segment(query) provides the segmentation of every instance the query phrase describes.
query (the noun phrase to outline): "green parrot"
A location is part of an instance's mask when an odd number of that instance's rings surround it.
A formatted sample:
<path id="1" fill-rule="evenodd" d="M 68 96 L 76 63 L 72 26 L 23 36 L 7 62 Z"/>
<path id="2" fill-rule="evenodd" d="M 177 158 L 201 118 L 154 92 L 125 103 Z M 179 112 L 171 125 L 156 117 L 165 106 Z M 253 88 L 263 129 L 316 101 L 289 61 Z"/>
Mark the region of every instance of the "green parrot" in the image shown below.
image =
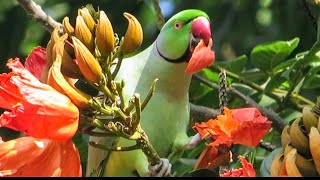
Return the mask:
<path id="1" fill-rule="evenodd" d="M 189 125 L 189 104 L 188 91 L 192 74 L 212 64 L 214 60 L 214 53 L 211 49 L 212 41 L 211 36 L 210 21 L 208 16 L 204 11 L 192 9 L 179 12 L 169 19 L 162 28 L 155 42 L 142 52 L 131 57 L 124 59 L 116 79 L 119 80 L 123 79 L 126 83 L 124 89 L 126 101 L 128 101 L 135 92 L 140 94 L 142 99 L 145 97 L 152 83 L 156 78 L 158 79 L 155 92 L 148 104 L 142 112 L 141 125 L 148 136 L 149 140 L 161 158 L 161 163 L 153 167 L 149 166 L 149 163 L 144 153 L 140 150 L 127 151 L 123 152 L 115 151 L 109 152 L 104 169 L 104 176 L 165 176 L 169 174 L 173 162 L 169 162 L 167 158 L 170 156 L 169 160 L 174 159 L 175 156 L 179 156 L 183 150 L 193 147 L 195 142 L 193 139 L 200 139 L 198 138 L 188 137 L 186 133 Z M 97 148 L 89 147 L 88 155 L 87 176 L 98 170 L 100 164 L 106 156 L 106 152 Z M 119 138 L 114 145 L 123 147 L 134 145 L 135 141 Z M 195 49 L 199 42 L 204 43 L 204 47 L 210 49 L 209 54 L 205 53 L 194 56 L 195 52 L 201 51 Z M 90 137 L 90 141 L 106 144 L 111 142 L 109 138 L 95 137 Z"/>

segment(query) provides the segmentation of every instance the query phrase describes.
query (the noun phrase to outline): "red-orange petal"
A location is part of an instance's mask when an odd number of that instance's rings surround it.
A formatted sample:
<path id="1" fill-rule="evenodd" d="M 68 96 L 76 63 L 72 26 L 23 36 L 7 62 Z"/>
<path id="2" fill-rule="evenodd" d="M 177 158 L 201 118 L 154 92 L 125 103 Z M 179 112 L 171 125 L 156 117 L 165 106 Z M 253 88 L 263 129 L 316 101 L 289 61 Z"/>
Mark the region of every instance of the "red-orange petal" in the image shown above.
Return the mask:
<path id="1" fill-rule="evenodd" d="M 82 176 L 79 154 L 72 141 L 60 142 L 53 141 L 45 139 L 38 139 L 30 137 L 24 137 L 1 143 L 0 146 L 0 176 Z M 65 173 L 66 170 L 69 173 Z"/>
<path id="2" fill-rule="evenodd" d="M 220 177 L 255 177 L 256 175 L 256 173 L 253 167 L 253 165 L 246 160 L 245 157 L 240 155 L 238 157 L 242 165 L 242 168 L 233 169 L 229 170 L 225 170 L 227 171 L 221 174 L 220 173 Z"/>
<path id="3" fill-rule="evenodd" d="M 204 40 L 201 40 L 196 47 L 193 53 L 185 70 L 186 73 L 195 73 L 203 69 L 204 68 L 209 66 L 214 62 L 215 58 L 215 52 L 211 50 L 212 44 L 212 39 L 210 38 L 208 46 L 206 46 Z"/>
<path id="4" fill-rule="evenodd" d="M 258 145 L 260 141 L 269 131 L 271 127 L 271 123 L 269 120 L 268 122 L 262 123 L 246 122 L 241 125 L 237 130 L 232 133 L 233 141 L 234 144 L 241 144 L 250 147 L 254 147 Z"/>
<path id="5" fill-rule="evenodd" d="M 221 165 L 224 165 L 229 163 L 231 156 L 230 151 L 224 152 L 220 152 L 216 147 L 212 146 L 206 146 L 206 147 L 202 152 L 198 158 L 196 163 L 195 164 L 194 169 L 204 169 L 202 168 L 209 169 L 213 169 Z"/>
<path id="6" fill-rule="evenodd" d="M 271 127 L 271 121 L 268 121 L 267 117 L 264 117 L 257 108 L 242 108 L 240 109 L 234 109 L 232 110 L 232 114 L 234 118 L 238 123 L 239 121 L 239 126 L 236 130 L 232 132 L 233 142 L 235 144 L 240 144 L 252 147 L 257 146 L 260 141 L 269 131 Z"/>
<path id="7" fill-rule="evenodd" d="M 38 46 L 39 47 L 36 47 L 31 51 L 26 59 L 25 64 L 25 68 L 30 72 L 38 79 L 40 80 L 41 76 L 42 73 L 44 68 L 47 63 L 46 58 L 46 49 L 42 47 Z"/>
<path id="8" fill-rule="evenodd" d="M 242 165 L 243 169 L 243 176 L 250 177 L 255 177 L 256 175 L 256 173 L 254 169 L 252 164 L 247 161 L 245 157 L 240 155 L 241 156 L 238 156 L 239 159 Z"/>
<path id="9" fill-rule="evenodd" d="M 18 88 L 10 82 L 10 78 L 15 75 L 12 73 L 7 74 L 3 73 L 5 74 L 0 74 L 0 107 L 6 109 L 10 109 L 19 102 L 20 102 L 24 99 L 23 98 Z"/>
<path id="10" fill-rule="evenodd" d="M 218 146 L 221 144 L 229 145 L 234 144 L 240 144 L 245 145 L 251 147 L 256 146 L 260 141 L 269 131 L 271 127 L 271 122 L 265 117 L 261 115 L 260 111 L 256 108 L 245 108 L 235 109 L 229 110 L 228 108 L 224 108 L 224 114 L 220 115 L 219 114 L 215 120 L 210 119 L 209 121 L 195 124 L 194 129 L 198 131 L 202 138 L 204 138 L 211 135 L 213 141 L 210 145 L 214 146 Z"/>
<path id="11" fill-rule="evenodd" d="M 61 177 L 72 176 L 82 176 L 82 170 L 80 158 L 77 148 L 74 143 L 73 144 L 71 140 L 67 142 L 66 142 L 63 144 L 62 153 L 61 170 Z"/>
<path id="12" fill-rule="evenodd" d="M 42 83 L 37 79 L 28 71 L 25 69 L 18 59 L 10 59 L 7 64 L 9 68 L 11 68 L 13 72 L 8 74 L 2 74 L 0 77 L 0 99 L 3 99 L 11 95 L 11 101 L 13 98 L 17 102 L 9 104 L 5 101 L 0 102 L 0 107 L 4 107 L 12 111 L 3 113 L 0 117 L 0 125 L 20 131 L 24 132 L 29 135 L 38 138 L 45 138 L 60 141 L 66 141 L 73 137 L 78 127 L 79 115 L 79 111 L 75 105 L 71 102 L 69 98 L 58 92 L 48 85 Z"/>

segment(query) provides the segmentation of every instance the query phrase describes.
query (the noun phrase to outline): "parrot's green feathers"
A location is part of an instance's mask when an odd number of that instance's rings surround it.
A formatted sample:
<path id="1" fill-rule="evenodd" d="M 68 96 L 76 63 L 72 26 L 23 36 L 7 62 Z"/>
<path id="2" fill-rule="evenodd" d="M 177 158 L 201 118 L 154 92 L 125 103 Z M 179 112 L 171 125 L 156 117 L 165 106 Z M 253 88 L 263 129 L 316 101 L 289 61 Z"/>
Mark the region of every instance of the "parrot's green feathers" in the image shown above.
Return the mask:
<path id="1" fill-rule="evenodd" d="M 190 39 L 191 25 L 193 20 L 198 17 L 202 16 L 210 20 L 208 16 L 205 12 L 198 10 L 192 9 L 188 9 L 190 10 L 185 10 L 180 12 L 176 14 L 167 21 L 163 27 L 157 39 L 157 46 L 159 53 L 163 55 L 166 58 L 173 61 L 178 59 L 184 56 L 188 50 Z"/>

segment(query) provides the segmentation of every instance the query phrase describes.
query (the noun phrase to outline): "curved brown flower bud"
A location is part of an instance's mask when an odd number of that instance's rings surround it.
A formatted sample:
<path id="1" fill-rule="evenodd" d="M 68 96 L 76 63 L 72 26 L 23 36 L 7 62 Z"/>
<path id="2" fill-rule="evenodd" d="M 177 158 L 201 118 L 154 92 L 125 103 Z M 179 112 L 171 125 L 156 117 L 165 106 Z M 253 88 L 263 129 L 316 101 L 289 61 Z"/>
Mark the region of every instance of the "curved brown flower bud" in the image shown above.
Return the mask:
<path id="1" fill-rule="evenodd" d="M 63 28 L 66 33 L 70 36 L 74 36 L 75 30 L 72 26 L 69 21 L 69 17 L 65 17 L 62 22 Z"/>
<path id="2" fill-rule="evenodd" d="M 88 108 L 90 103 L 88 102 L 91 98 L 90 96 L 80 91 L 75 88 L 70 83 L 70 81 L 65 78 L 60 71 L 62 63 L 62 59 L 60 55 L 58 54 L 49 71 L 48 79 L 47 84 L 48 84 L 59 92 L 68 96 L 73 103 L 80 109 Z"/>
<path id="3" fill-rule="evenodd" d="M 52 53 L 54 44 L 58 41 L 59 41 L 59 27 L 55 27 L 51 34 L 51 37 L 47 44 L 46 49 L 46 58 L 47 64 L 45 66 L 41 76 L 41 82 L 46 83 L 47 81 L 48 76 L 48 72 L 53 62 L 53 57 Z"/>
<path id="4" fill-rule="evenodd" d="M 94 40 L 93 36 L 91 32 L 84 21 L 84 20 L 81 15 L 80 17 L 79 14 L 76 19 L 75 36 L 76 37 L 91 51 L 89 52 L 94 52 Z"/>
<path id="5" fill-rule="evenodd" d="M 52 56 L 51 54 L 53 61 L 55 61 L 57 55 L 60 55 L 61 57 L 63 56 L 64 46 L 64 41 L 67 39 L 68 35 L 66 32 L 63 36 L 59 37 L 59 39 L 55 40 L 54 44 L 53 45 L 52 52 Z"/>
<path id="6" fill-rule="evenodd" d="M 94 31 L 95 25 L 95 22 L 89 11 L 86 7 L 84 7 L 78 10 L 78 15 L 82 16 L 83 19 L 87 26 L 93 35 Z"/>
<path id="7" fill-rule="evenodd" d="M 52 40 L 49 40 L 46 47 L 46 59 L 48 65 L 49 63 L 51 67 L 52 61 L 53 63 L 52 54 L 53 46 L 54 44 Z"/>
<path id="8" fill-rule="evenodd" d="M 96 44 L 102 56 L 108 56 L 113 50 L 115 46 L 115 42 L 114 33 L 112 26 L 107 16 L 104 11 L 100 11 L 99 16 L 99 18 L 96 29 Z"/>
<path id="9" fill-rule="evenodd" d="M 102 69 L 99 63 L 92 54 L 80 40 L 75 37 L 72 37 L 72 39 L 74 47 L 75 52 L 75 56 L 78 62 L 78 67 L 79 65 L 80 70 L 86 79 L 91 82 L 95 83 L 99 83 L 103 76 L 103 74 Z"/>
<path id="10" fill-rule="evenodd" d="M 57 27 L 52 31 L 50 40 L 51 40 L 53 44 L 54 44 L 60 40 L 60 36 L 59 31 L 60 30 L 59 27 Z"/>
<path id="11" fill-rule="evenodd" d="M 65 43 L 67 36 L 67 34 L 66 34 L 62 36 L 61 37 L 60 41 L 56 42 L 54 45 L 52 53 L 52 56 L 54 60 L 56 59 L 57 55 L 60 55 L 62 58 L 62 62 L 61 71 L 65 76 L 78 79 L 79 78 L 83 77 L 82 73 L 79 68 L 78 66 L 67 52 L 65 48 Z"/>
<path id="12" fill-rule="evenodd" d="M 122 52 L 123 54 L 127 54 L 131 53 L 135 51 L 139 48 L 142 43 L 143 37 L 143 31 L 141 26 L 139 22 L 134 16 L 126 12 L 123 14 L 128 21 L 129 22 L 128 26 L 124 39 L 122 46 Z"/>
<path id="13" fill-rule="evenodd" d="M 40 80 L 42 83 L 46 83 L 47 81 L 48 76 L 48 72 L 53 62 L 52 59 L 52 54 L 53 44 L 51 40 L 49 40 L 46 47 L 46 58 L 47 64 L 45 65 L 43 70 L 41 74 Z"/>

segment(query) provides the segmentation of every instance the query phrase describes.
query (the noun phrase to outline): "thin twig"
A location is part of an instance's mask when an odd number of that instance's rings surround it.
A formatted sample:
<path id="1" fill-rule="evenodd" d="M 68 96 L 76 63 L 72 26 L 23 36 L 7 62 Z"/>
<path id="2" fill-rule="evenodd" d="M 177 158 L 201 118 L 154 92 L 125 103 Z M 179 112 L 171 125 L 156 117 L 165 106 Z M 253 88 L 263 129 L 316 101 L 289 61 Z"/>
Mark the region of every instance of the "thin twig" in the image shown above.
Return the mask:
<path id="1" fill-rule="evenodd" d="M 259 144 L 260 147 L 270 152 L 272 152 L 275 148 L 276 150 L 276 146 L 272 144 L 269 142 L 264 142 L 262 139 Z"/>
<path id="2" fill-rule="evenodd" d="M 305 12 L 308 16 L 310 21 L 311 21 L 312 24 L 314 29 L 315 29 L 316 32 L 317 30 L 317 22 L 316 18 L 311 11 L 311 10 L 306 1 L 307 0 L 302 0 L 303 8 Z"/>
<path id="3" fill-rule="evenodd" d="M 159 1 L 157 0 L 152 0 L 153 6 L 156 12 L 157 21 L 158 29 L 161 30 L 161 29 L 165 23 L 165 21 L 162 13 L 161 10 L 159 3 Z"/>
<path id="4" fill-rule="evenodd" d="M 262 107 L 252 99 L 249 97 L 243 94 L 239 91 L 234 88 L 230 87 L 228 87 L 227 90 L 227 92 L 237 97 L 243 101 L 249 106 L 258 108 L 261 112 L 263 114 L 268 117 L 268 119 L 272 121 L 273 122 L 273 126 L 278 132 L 282 132 L 282 130 L 287 123 L 272 110 L 268 109 Z M 194 74 L 193 77 L 209 87 L 216 89 L 219 89 L 219 85 L 215 84 L 204 78 L 203 78 L 196 74 Z"/>
<path id="5" fill-rule="evenodd" d="M 190 106 L 190 115 L 192 123 L 190 124 L 194 124 L 196 122 L 206 121 L 210 119 L 214 119 L 216 116 L 220 114 L 219 111 L 208 107 L 197 105 L 190 103 L 189 102 Z"/>
<path id="6" fill-rule="evenodd" d="M 31 16 L 33 20 L 40 23 L 50 32 L 52 32 L 54 28 L 59 26 L 61 27 L 62 25 L 56 21 L 51 17 L 45 13 L 42 9 L 40 5 L 36 4 L 34 1 L 30 0 L 17 0 L 21 7 L 23 7 L 26 12 L 27 12 L 29 16 Z"/>
<path id="7" fill-rule="evenodd" d="M 227 75 L 232 78 L 243 84 L 247 85 L 257 91 L 261 93 L 264 93 L 264 89 L 257 84 L 242 77 L 238 76 L 238 75 L 227 70 L 225 70 Z M 309 105 L 314 105 L 314 103 L 313 102 L 302 97 L 299 94 L 295 93 L 296 94 L 290 93 L 290 97 L 292 97 L 300 100 Z M 273 99 L 280 105 L 284 104 L 283 103 L 281 98 L 277 95 L 272 92 L 266 92 L 265 95 L 266 95 Z M 287 105 L 301 112 L 304 106 L 304 105 L 299 104 L 296 102 L 291 100 L 289 104 Z M 220 68 L 213 66 L 213 70 L 217 73 L 221 72 L 220 71 Z"/>

